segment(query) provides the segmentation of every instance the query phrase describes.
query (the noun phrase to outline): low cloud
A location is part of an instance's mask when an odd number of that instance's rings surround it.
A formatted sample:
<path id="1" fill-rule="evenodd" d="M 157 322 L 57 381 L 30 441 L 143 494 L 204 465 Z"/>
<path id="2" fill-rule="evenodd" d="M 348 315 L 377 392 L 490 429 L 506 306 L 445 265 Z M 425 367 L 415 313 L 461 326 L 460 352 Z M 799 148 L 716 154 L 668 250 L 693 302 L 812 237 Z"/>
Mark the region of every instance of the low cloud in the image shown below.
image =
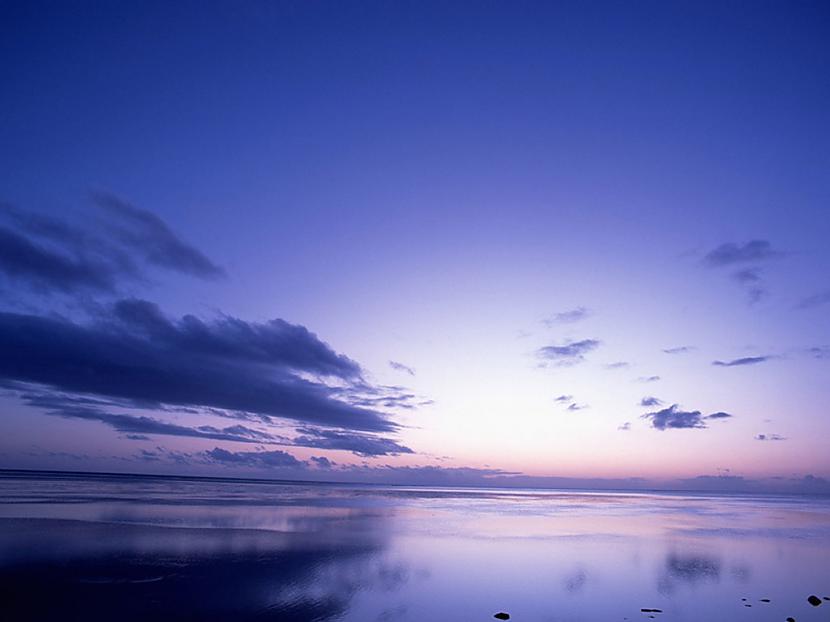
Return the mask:
<path id="1" fill-rule="evenodd" d="M 0 357 L 0 380 L 38 385 L 69 394 L 86 394 L 143 404 L 214 409 L 258 415 L 266 423 L 272 416 L 309 424 L 374 432 L 395 430 L 397 426 L 379 409 L 352 404 L 342 396 L 358 398 L 373 388 L 362 380 L 360 365 L 336 351 L 305 328 L 279 319 L 257 324 L 226 316 L 207 322 L 190 315 L 176 321 L 166 318 L 154 304 L 138 300 L 121 301 L 94 321 L 82 325 L 62 318 L 0 312 L 0 350 L 17 353 L 16 357 Z M 329 386 L 329 379 L 339 386 Z"/>
<path id="2" fill-rule="evenodd" d="M 546 346 L 538 349 L 536 353 L 538 357 L 555 365 L 560 366 L 564 366 L 573 365 L 584 361 L 586 354 L 596 349 L 600 345 L 600 341 L 593 339 L 585 339 L 577 341 L 569 341 L 561 345 L 556 345 Z"/>
<path id="3" fill-rule="evenodd" d="M 327 430 L 306 427 L 297 429 L 301 436 L 293 438 L 292 445 L 298 446 L 329 450 L 346 450 L 363 457 L 371 457 L 414 453 L 410 448 L 402 445 L 391 439 L 365 434 L 351 432 Z"/>
<path id="4" fill-rule="evenodd" d="M 219 464 L 250 467 L 262 467 L 295 468 L 304 466 L 305 464 L 287 452 L 279 450 L 269 451 L 234 452 L 217 447 L 211 450 L 205 451 L 204 454 L 209 460 Z"/>
<path id="5" fill-rule="evenodd" d="M 724 412 L 717 412 L 710 415 L 704 415 L 699 411 L 685 411 L 681 410 L 678 404 L 673 404 L 667 408 L 642 415 L 642 418 L 650 421 L 653 428 L 663 431 L 669 429 L 701 429 L 707 427 L 706 421 L 712 419 L 724 419 L 733 417 L 729 414 Z"/>

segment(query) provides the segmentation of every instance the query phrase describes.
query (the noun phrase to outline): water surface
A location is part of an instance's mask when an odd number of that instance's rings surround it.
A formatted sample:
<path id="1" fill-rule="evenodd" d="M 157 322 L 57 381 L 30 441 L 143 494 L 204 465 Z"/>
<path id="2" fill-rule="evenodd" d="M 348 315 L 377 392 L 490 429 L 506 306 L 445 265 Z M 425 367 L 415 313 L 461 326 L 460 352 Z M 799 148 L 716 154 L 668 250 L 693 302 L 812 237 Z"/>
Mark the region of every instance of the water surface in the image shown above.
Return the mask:
<path id="1" fill-rule="evenodd" d="M 319 620 L 370 621 L 415 620 L 493 620 L 494 612 L 507 611 L 515 621 L 683 620 L 830 620 L 830 601 L 812 608 L 807 595 L 830 596 L 830 498 L 515 490 L 372 487 L 225 480 L 0 472 L 0 599 L 9 620 Z"/>

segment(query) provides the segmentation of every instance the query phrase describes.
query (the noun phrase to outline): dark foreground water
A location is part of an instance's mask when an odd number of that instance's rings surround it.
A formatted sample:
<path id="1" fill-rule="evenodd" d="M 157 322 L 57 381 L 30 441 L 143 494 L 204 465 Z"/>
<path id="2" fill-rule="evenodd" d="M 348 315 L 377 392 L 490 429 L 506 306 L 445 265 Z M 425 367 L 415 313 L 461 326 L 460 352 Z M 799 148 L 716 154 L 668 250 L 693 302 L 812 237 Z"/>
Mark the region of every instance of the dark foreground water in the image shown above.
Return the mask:
<path id="1" fill-rule="evenodd" d="M 487 621 L 503 610 L 515 621 L 686 620 L 830 620 L 830 601 L 815 607 L 806 602 L 809 595 L 830 596 L 830 499 L 811 498 L 358 487 L 133 477 L 6 473 L 0 473 L 0 618 L 7 620 L 337 620 L 360 621 L 425 620 Z"/>

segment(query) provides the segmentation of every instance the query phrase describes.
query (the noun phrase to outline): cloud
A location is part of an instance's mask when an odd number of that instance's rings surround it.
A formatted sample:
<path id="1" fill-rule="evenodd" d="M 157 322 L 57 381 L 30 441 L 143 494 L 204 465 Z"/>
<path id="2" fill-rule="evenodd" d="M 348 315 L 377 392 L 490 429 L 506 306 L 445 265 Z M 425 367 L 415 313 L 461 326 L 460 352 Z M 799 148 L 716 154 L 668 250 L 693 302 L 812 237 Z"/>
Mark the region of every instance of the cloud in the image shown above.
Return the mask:
<path id="1" fill-rule="evenodd" d="M 661 380 L 661 376 L 657 375 L 653 375 L 649 376 L 642 376 L 637 378 L 637 382 L 645 383 L 649 383 L 656 382 Z"/>
<path id="2" fill-rule="evenodd" d="M 787 440 L 786 437 L 781 436 L 777 434 L 758 434 L 755 436 L 755 440 L 764 441 L 782 441 Z"/>
<path id="3" fill-rule="evenodd" d="M 279 450 L 246 452 L 242 451 L 234 452 L 216 447 L 211 450 L 205 451 L 204 455 L 210 460 L 219 464 L 250 467 L 262 467 L 293 468 L 302 467 L 306 464 L 287 452 Z"/>
<path id="4" fill-rule="evenodd" d="M 797 305 L 797 309 L 810 309 L 825 305 L 830 303 L 830 290 L 826 290 L 803 298 Z"/>
<path id="5" fill-rule="evenodd" d="M 600 345 L 600 341 L 593 339 L 584 339 L 579 341 L 569 341 L 561 345 L 553 345 L 540 348 L 536 353 L 539 358 L 552 362 L 556 365 L 572 365 L 584 361 L 584 355 L 594 350 Z"/>
<path id="6" fill-rule="evenodd" d="M 654 412 L 643 414 L 642 418 L 651 420 L 651 424 L 653 428 L 663 431 L 669 429 L 701 429 L 707 427 L 705 421 L 709 419 L 723 419 L 733 417 L 729 414 L 724 412 L 719 412 L 706 416 L 702 415 L 700 411 L 684 411 L 680 409 L 678 404 L 673 404 L 667 408 Z"/>
<path id="7" fill-rule="evenodd" d="M 631 426 L 630 422 L 625 422 L 616 428 L 620 431 L 630 431 L 631 427 Z"/>
<path id="8" fill-rule="evenodd" d="M 767 240 L 752 240 L 742 245 L 730 242 L 722 244 L 708 253 L 704 258 L 704 263 L 711 267 L 726 267 L 744 263 L 763 261 L 778 257 L 784 254 L 773 249 L 771 243 Z"/>
<path id="9" fill-rule="evenodd" d="M 659 399 L 655 397 L 651 396 L 645 396 L 640 401 L 640 406 L 647 407 L 653 407 L 661 405 L 663 402 Z"/>
<path id="10" fill-rule="evenodd" d="M 85 292 L 111 293 L 118 290 L 125 281 L 147 282 L 137 262 L 137 258 L 156 266 L 202 278 L 215 278 L 224 272 L 200 251 L 180 240 L 160 218 L 149 212 L 131 206 L 110 195 L 97 195 L 96 202 L 102 205 L 113 221 L 109 228 L 110 235 L 102 237 L 101 232 L 108 229 L 99 227 L 94 231 L 70 225 L 59 219 L 19 210 L 9 205 L 0 205 L 0 214 L 13 228 L 0 226 L 0 271 L 9 278 L 26 284 L 36 291 L 45 293 L 54 292 L 65 294 Z"/>
<path id="11" fill-rule="evenodd" d="M 148 440 L 147 435 L 164 435 L 249 443 L 273 442 L 277 439 L 268 433 L 241 425 L 236 425 L 220 428 L 206 425 L 191 427 L 165 422 L 151 417 L 120 414 L 103 411 L 100 404 L 92 400 L 62 395 L 39 393 L 25 393 L 20 397 L 29 405 L 43 410 L 50 415 L 73 419 L 79 419 L 104 423 L 119 432 L 125 433 L 130 440 Z"/>
<path id="12" fill-rule="evenodd" d="M 757 356 L 753 357 L 745 357 L 726 361 L 716 360 L 712 362 L 712 365 L 722 367 L 728 367 L 752 365 L 769 361 L 775 357 L 769 356 Z"/>
<path id="13" fill-rule="evenodd" d="M 352 386 L 356 392 L 371 388 L 361 379 L 359 364 L 333 350 L 304 327 L 277 320 L 264 323 L 251 323 L 227 316 L 207 323 L 191 315 L 174 322 L 162 315 L 156 306 L 144 301 L 124 300 L 92 322 L 81 324 L 66 319 L 24 314 L 0 313 L 0 351 L 18 353 L 13 357 L 0 357 L 0 379 L 43 386 L 66 393 L 94 395 L 153 405 L 206 408 L 254 414 L 265 421 L 277 417 L 314 425 L 375 432 L 392 431 L 398 427 L 377 409 L 357 406 L 339 398 Z M 325 378 L 337 382 L 340 388 L 330 387 Z"/>
<path id="14" fill-rule="evenodd" d="M 573 412 L 586 409 L 590 406 L 583 404 L 572 403 L 568 406 L 567 410 Z"/>
<path id="15" fill-rule="evenodd" d="M 630 363 L 623 361 L 617 361 L 619 362 L 610 363 L 605 365 L 605 368 L 610 370 L 619 369 L 624 369 L 630 367 Z"/>
<path id="16" fill-rule="evenodd" d="M 550 326 L 557 324 L 574 323 L 588 318 L 592 313 L 589 309 L 583 306 L 580 306 L 573 309 L 556 313 L 548 319 L 542 321 L 545 325 Z"/>
<path id="17" fill-rule="evenodd" d="M 215 279 L 225 275 L 224 270 L 213 262 L 199 250 L 180 239 L 163 220 L 151 212 L 137 207 L 111 194 L 105 193 L 93 193 L 93 202 L 113 218 L 112 230 L 124 244 L 143 257 L 148 262 L 170 270 L 181 272 L 200 278 Z"/>
<path id="18" fill-rule="evenodd" d="M 301 435 L 293 439 L 292 445 L 329 450 L 346 450 L 360 456 L 367 457 L 406 454 L 414 453 L 411 449 L 396 442 L 391 439 L 358 433 L 318 429 L 306 427 L 298 429 Z"/>
<path id="19" fill-rule="evenodd" d="M 411 376 L 415 376 L 415 371 L 413 368 L 399 362 L 389 360 L 389 365 L 392 369 L 406 373 Z"/>
<path id="20" fill-rule="evenodd" d="M 0 226 L 0 270 L 10 278 L 27 283 L 34 289 L 46 291 L 56 290 L 65 293 L 77 290 L 88 290 L 111 291 L 115 289 L 115 280 L 116 272 L 112 266 L 92 258 L 80 256 L 74 256 L 52 250 L 33 242 L 19 233 Z"/>
<path id="21" fill-rule="evenodd" d="M 661 350 L 665 353 L 671 355 L 678 354 L 683 354 L 691 352 L 697 349 L 693 346 L 679 346 Z"/>
<path id="22" fill-rule="evenodd" d="M 814 346 L 807 350 L 814 358 L 819 359 L 826 359 L 830 358 L 830 346 Z"/>
<path id="23" fill-rule="evenodd" d="M 333 468 L 336 463 L 332 461 L 325 457 L 312 456 L 309 460 L 311 464 L 315 466 L 320 469 L 329 469 Z"/>
<path id="24" fill-rule="evenodd" d="M 568 395 L 564 394 L 559 396 L 555 398 L 554 397 L 554 401 L 559 402 L 569 402 L 573 399 L 573 395 Z"/>

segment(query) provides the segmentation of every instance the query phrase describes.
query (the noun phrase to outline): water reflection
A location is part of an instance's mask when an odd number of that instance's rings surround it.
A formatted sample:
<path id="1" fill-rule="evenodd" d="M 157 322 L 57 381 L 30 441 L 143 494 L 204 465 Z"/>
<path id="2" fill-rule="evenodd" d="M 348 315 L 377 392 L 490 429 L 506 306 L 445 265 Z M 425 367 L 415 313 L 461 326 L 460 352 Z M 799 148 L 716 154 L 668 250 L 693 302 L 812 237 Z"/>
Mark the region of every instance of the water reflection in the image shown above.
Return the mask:
<path id="1" fill-rule="evenodd" d="M 737 498 L 669 495 L 355 487 L 100 477 L 17 477 L 0 474 L 0 595 L 8 620 L 295 620 L 394 621 L 431 619 L 490 620 L 495 611 L 509 611 L 515 620 L 566 620 L 639 619 L 641 608 L 660 608 L 666 620 L 810 618 L 816 614 L 805 600 L 806 593 L 830 593 L 830 503 L 826 500 Z"/>

